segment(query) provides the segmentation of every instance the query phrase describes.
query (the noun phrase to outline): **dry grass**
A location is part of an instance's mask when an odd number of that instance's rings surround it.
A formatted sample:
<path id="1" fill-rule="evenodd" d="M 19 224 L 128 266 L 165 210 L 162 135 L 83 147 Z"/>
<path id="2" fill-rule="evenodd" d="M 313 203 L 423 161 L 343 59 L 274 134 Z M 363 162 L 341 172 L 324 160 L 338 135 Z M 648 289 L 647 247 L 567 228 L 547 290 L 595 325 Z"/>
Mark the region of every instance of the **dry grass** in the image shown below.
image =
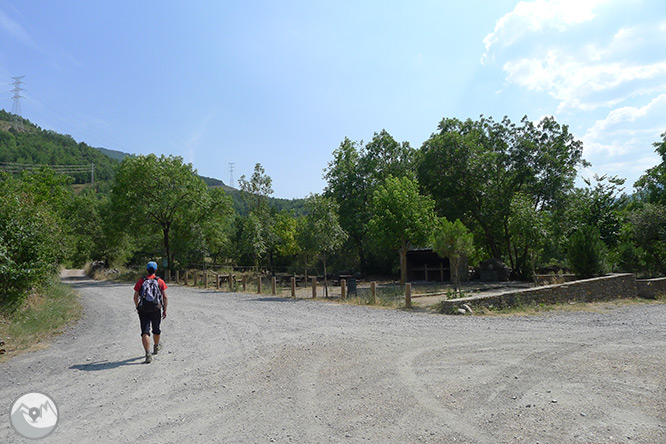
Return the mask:
<path id="1" fill-rule="evenodd" d="M 34 294 L 29 297 L 23 307 L 18 311 L 10 315 L 0 315 L 0 337 L 7 344 L 1 348 L 6 349 L 6 354 L 0 356 L 0 363 L 20 353 L 44 347 L 48 339 L 63 332 L 68 325 L 79 319 L 82 313 L 82 308 L 77 294 L 70 288 L 58 282 L 54 282 L 45 289 L 42 294 Z"/>

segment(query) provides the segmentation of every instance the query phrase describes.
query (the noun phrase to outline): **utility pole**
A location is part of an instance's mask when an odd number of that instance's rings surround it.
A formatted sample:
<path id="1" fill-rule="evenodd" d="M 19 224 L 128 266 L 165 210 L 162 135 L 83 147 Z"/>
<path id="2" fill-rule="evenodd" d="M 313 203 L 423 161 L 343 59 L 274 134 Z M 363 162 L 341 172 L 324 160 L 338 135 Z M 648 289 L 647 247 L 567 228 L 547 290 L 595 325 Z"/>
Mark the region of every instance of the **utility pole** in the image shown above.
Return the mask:
<path id="1" fill-rule="evenodd" d="M 229 162 L 229 169 L 230 175 L 229 186 L 233 188 L 234 186 L 234 177 L 233 175 L 235 162 Z"/>
<path id="2" fill-rule="evenodd" d="M 22 128 L 21 108 L 20 103 L 20 99 L 25 97 L 20 95 L 20 91 L 25 91 L 25 89 L 21 88 L 21 84 L 23 83 L 21 79 L 26 76 L 20 76 L 12 77 L 13 81 L 12 83 L 14 87 L 11 91 L 13 94 L 13 101 L 12 112 L 15 116 L 16 121 L 19 128 Z"/>

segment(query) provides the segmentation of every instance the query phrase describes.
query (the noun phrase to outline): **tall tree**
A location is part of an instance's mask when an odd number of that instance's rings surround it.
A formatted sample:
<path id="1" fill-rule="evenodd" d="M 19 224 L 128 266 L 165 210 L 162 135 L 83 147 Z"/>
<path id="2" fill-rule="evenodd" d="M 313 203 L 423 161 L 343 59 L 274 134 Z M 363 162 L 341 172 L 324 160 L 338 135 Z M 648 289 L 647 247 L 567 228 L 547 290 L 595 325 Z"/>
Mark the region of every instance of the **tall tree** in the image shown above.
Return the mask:
<path id="1" fill-rule="evenodd" d="M 646 173 L 639 178 L 634 185 L 645 197 L 648 202 L 666 205 L 666 132 L 661 134 L 661 141 L 653 143 L 656 152 L 660 155 L 662 162 L 646 171 Z"/>
<path id="2" fill-rule="evenodd" d="M 383 185 L 379 185 L 373 194 L 372 207 L 372 217 L 368 224 L 368 230 L 372 237 L 392 250 L 398 250 L 400 257 L 401 279 L 401 285 L 404 285 L 406 278 L 406 261 L 407 251 L 414 246 L 425 246 L 434 223 L 433 202 L 429 197 L 420 194 L 417 180 L 406 177 L 397 177 L 389 176 Z"/>
<path id="3" fill-rule="evenodd" d="M 574 139 L 566 125 L 560 125 L 552 118 L 546 118 L 536 124 L 523 117 L 521 126 L 514 125 L 506 116 L 500 123 L 482 116 L 478 121 L 469 120 L 445 119 L 439 124 L 439 131 L 424 143 L 418 154 L 417 173 L 424 190 L 435 200 L 438 214 L 452 220 L 459 218 L 478 232 L 491 256 L 508 260 L 519 278 L 530 274 L 526 267 L 530 253 L 529 247 L 518 250 L 513 245 L 515 240 L 510 228 L 512 202 L 517 193 L 528 196 L 533 209 L 538 212 L 547 211 L 562 204 L 565 195 L 572 189 L 578 166 L 586 164 L 582 159 L 582 143 Z"/>
<path id="4" fill-rule="evenodd" d="M 340 208 L 340 224 L 349 234 L 349 239 L 358 255 L 360 269 L 366 269 L 371 261 L 370 257 L 376 249 L 368 240 L 366 227 L 371 216 L 369 208 L 375 188 L 383 183 L 390 176 L 399 177 L 406 176 L 413 177 L 413 160 L 414 152 L 408 142 L 398 143 L 385 129 L 374 135 L 370 143 L 354 142 L 346 138 L 333 153 L 333 159 L 328 165 L 325 175 L 328 184 L 325 190 L 325 195 L 336 200 Z"/>
<path id="5" fill-rule="evenodd" d="M 111 198 L 115 218 L 128 229 L 136 233 L 145 233 L 148 229 L 152 232 L 155 228 L 161 231 L 165 258 L 168 262 L 168 267 L 171 267 L 174 259 L 171 245 L 172 227 L 177 218 L 189 219 L 192 213 L 207 209 L 209 197 L 205 183 L 198 177 L 190 164 L 185 164 L 181 157 L 163 155 L 159 158 L 152 154 L 146 156 L 126 157 L 122 162 L 117 172 L 115 184 L 112 189 Z"/>
<path id="6" fill-rule="evenodd" d="M 327 273 L 327 259 L 329 255 L 335 252 L 340 248 L 347 237 L 346 233 L 339 224 L 338 209 L 337 203 L 333 199 L 314 194 L 305 199 L 305 205 L 306 210 L 305 223 L 305 229 L 303 232 L 303 244 L 306 250 L 319 256 L 322 261 L 324 273 L 325 294 L 328 298 Z"/>
<path id="7" fill-rule="evenodd" d="M 252 177 L 248 181 L 243 174 L 239 180 L 242 197 L 247 204 L 249 211 L 244 233 L 245 244 L 250 250 L 258 270 L 262 259 L 268 254 L 271 271 L 273 266 L 271 256 L 276 240 L 274 229 L 274 215 L 268 204 L 268 198 L 273 193 L 272 180 L 266 173 L 261 164 L 256 163 Z"/>
<path id="8" fill-rule="evenodd" d="M 329 162 L 325 177 L 328 183 L 324 195 L 333 199 L 338 203 L 340 224 L 348 234 L 350 241 L 354 246 L 359 258 L 359 264 L 362 269 L 366 263 L 365 241 L 366 243 L 365 226 L 369 218 L 368 205 L 369 201 L 367 189 L 368 184 L 360 163 L 362 143 L 354 142 L 346 138 L 333 153 L 333 160 Z"/>

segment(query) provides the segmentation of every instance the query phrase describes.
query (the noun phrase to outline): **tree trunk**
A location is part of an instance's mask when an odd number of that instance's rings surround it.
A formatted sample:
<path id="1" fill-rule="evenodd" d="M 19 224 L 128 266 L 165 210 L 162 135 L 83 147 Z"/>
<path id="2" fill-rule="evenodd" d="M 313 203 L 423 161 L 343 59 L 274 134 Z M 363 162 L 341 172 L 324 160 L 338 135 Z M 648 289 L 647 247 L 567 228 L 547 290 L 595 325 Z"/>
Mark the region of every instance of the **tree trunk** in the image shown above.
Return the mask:
<path id="1" fill-rule="evenodd" d="M 163 234 L 165 253 L 167 261 L 167 266 L 165 272 L 172 267 L 172 261 L 170 248 L 169 239 L 170 224 L 165 224 L 163 227 Z"/>
<path id="2" fill-rule="evenodd" d="M 329 294 L 328 295 L 327 276 L 326 256 L 327 255 L 323 255 L 322 257 L 324 273 L 324 279 L 325 293 L 325 297 L 328 298 Z"/>
<path id="3" fill-rule="evenodd" d="M 459 261 L 460 263 L 459 257 L 454 256 L 450 256 L 449 259 L 450 270 L 451 276 L 451 280 L 454 286 L 454 290 L 455 294 L 459 294 L 460 285 L 459 272 Z"/>
<path id="4" fill-rule="evenodd" d="M 407 247 L 402 247 L 400 250 L 400 255 L 401 277 L 401 287 L 405 287 L 404 286 L 406 279 L 406 261 Z"/>

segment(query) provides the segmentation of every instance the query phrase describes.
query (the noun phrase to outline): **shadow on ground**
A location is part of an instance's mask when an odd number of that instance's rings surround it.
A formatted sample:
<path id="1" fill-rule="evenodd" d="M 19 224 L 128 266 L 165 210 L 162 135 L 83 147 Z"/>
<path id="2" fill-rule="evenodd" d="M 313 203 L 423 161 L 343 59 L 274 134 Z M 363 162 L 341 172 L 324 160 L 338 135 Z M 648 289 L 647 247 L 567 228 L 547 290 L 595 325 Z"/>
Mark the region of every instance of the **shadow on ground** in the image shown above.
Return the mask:
<path id="1" fill-rule="evenodd" d="M 144 360 L 144 356 L 140 356 L 138 357 L 130 358 L 120 361 L 111 362 L 107 361 L 92 362 L 84 364 L 79 364 L 71 366 L 70 369 L 74 370 L 89 371 L 97 371 L 113 369 L 123 366 L 134 365 L 139 365 L 143 362 L 135 362 Z"/>

